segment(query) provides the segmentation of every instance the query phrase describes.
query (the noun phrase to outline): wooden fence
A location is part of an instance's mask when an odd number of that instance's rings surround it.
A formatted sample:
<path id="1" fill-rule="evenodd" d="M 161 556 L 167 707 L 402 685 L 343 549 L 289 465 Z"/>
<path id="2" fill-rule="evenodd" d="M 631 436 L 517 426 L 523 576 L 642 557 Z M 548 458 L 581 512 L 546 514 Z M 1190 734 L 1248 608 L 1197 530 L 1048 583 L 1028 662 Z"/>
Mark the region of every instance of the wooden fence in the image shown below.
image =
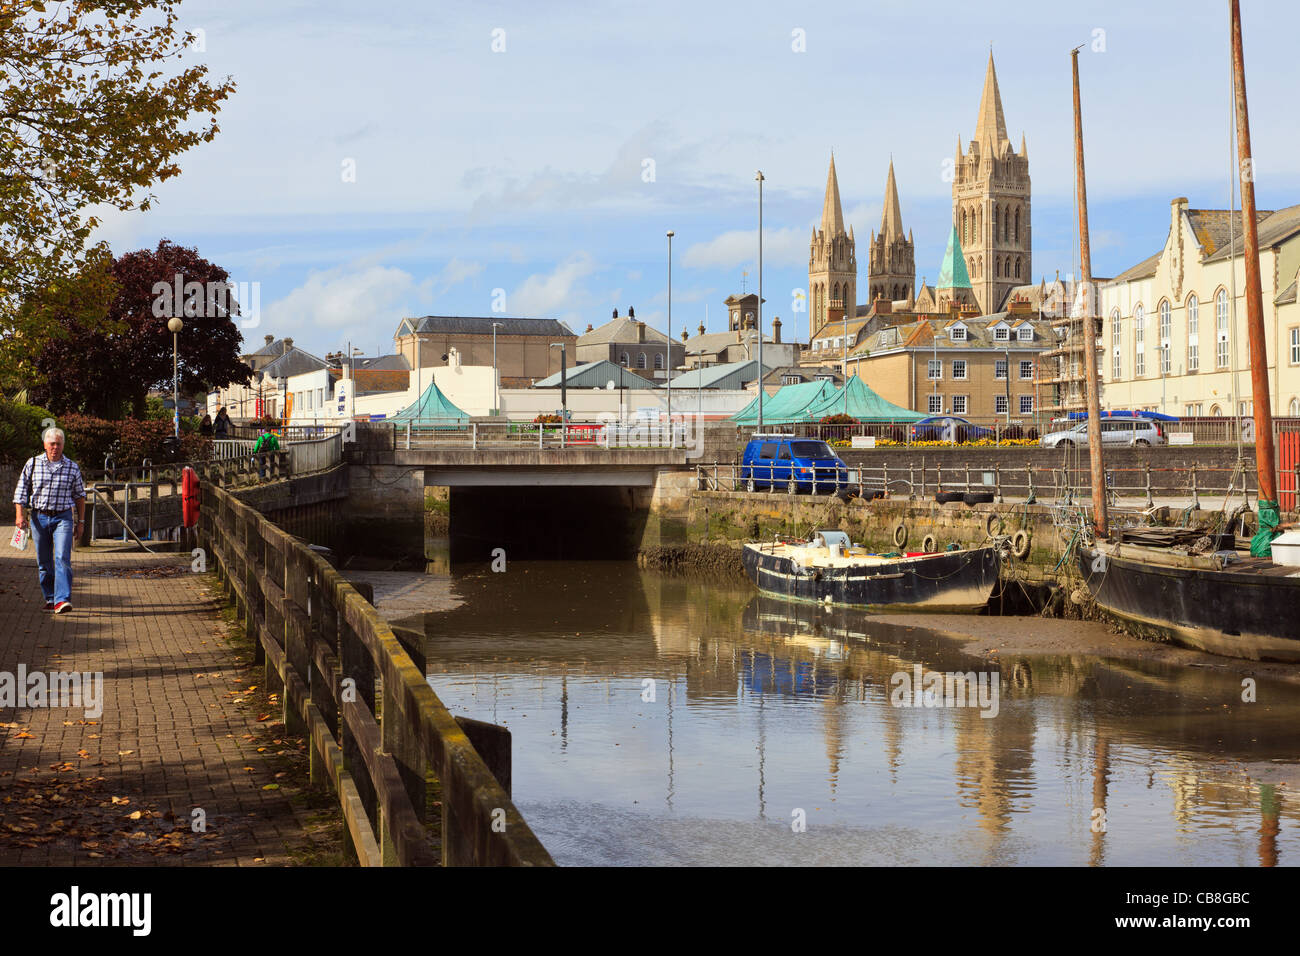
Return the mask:
<path id="1" fill-rule="evenodd" d="M 427 683 L 415 641 L 404 644 L 364 597 L 320 556 L 222 488 L 205 484 L 200 533 L 230 600 L 235 604 L 267 675 L 267 686 L 279 690 L 287 731 L 309 735 L 311 780 L 329 784 L 339 797 L 351 842 L 362 865 L 555 865 L 471 740 L 490 754 L 508 747 L 508 734 L 500 728 L 451 716 Z M 441 854 L 431 831 L 430 769 L 441 789 Z"/>

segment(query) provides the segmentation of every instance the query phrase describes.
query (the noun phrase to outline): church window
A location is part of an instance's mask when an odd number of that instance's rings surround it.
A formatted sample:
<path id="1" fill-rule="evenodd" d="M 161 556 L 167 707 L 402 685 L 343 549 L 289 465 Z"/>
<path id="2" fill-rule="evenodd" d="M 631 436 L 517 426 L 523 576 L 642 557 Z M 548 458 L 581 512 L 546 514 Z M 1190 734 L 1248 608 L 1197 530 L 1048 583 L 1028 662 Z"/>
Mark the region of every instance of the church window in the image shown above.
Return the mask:
<path id="1" fill-rule="evenodd" d="M 961 216 L 961 228 L 962 242 L 966 244 L 969 240 L 968 221 L 968 216 L 966 210 L 963 210 Z"/>
<path id="2" fill-rule="evenodd" d="M 661 371 L 664 367 L 664 357 L 662 354 L 656 353 L 654 359 L 654 368 Z"/>
<path id="3" fill-rule="evenodd" d="M 1022 272 L 1022 259 L 1018 256 L 1016 259 L 1015 272 L 1015 276 L 1020 279 Z"/>
<path id="4" fill-rule="evenodd" d="M 620 358 L 620 365 L 624 367 L 628 367 L 630 359 L 629 358 L 629 353 L 623 352 Z"/>
<path id="5" fill-rule="evenodd" d="M 995 268 L 995 277 L 1001 277 L 1001 259 L 997 257 L 994 258 Z"/>
<path id="6" fill-rule="evenodd" d="M 1229 346 L 1228 337 L 1229 315 L 1227 292 L 1221 289 L 1216 296 L 1216 335 L 1217 339 L 1216 360 L 1217 368 L 1227 368 L 1229 363 Z"/>
<path id="7" fill-rule="evenodd" d="M 639 353 L 637 361 L 637 368 L 643 370 L 647 368 L 647 361 L 645 353 Z"/>
<path id="8" fill-rule="evenodd" d="M 995 203 L 993 206 L 992 219 L 992 238 L 995 242 L 998 238 L 999 216 L 999 211 L 998 207 Z"/>
<path id="9" fill-rule="evenodd" d="M 1018 207 L 1015 213 L 1015 218 L 1014 239 L 1017 244 L 1020 242 L 1020 209 Z M 1017 275 L 1019 275 L 1019 271 L 1017 271 Z"/>

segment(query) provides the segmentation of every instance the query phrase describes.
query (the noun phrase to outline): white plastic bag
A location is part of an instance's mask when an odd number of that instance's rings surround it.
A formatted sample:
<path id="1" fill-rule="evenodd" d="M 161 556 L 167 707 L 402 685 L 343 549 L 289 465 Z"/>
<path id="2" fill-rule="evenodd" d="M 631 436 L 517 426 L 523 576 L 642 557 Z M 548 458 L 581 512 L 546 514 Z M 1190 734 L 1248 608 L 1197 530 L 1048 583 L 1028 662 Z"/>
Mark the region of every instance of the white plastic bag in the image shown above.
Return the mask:
<path id="1" fill-rule="evenodd" d="M 25 551 L 31 536 L 28 529 L 15 527 L 14 535 L 11 540 L 11 546 L 18 551 Z"/>

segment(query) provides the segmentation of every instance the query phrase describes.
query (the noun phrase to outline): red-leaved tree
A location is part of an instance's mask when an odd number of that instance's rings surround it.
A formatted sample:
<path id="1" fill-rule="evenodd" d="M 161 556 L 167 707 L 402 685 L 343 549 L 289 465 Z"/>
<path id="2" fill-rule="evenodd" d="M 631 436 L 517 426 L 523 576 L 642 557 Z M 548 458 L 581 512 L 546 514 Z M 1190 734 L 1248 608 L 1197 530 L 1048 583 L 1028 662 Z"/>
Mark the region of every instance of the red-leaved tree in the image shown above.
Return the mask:
<path id="1" fill-rule="evenodd" d="M 151 388 L 171 389 L 174 335 L 168 330 L 169 318 L 180 317 L 184 326 L 177 338 L 181 392 L 186 394 L 249 380 L 249 369 L 238 360 L 242 338 L 238 326 L 238 304 L 228 286 L 229 273 L 200 256 L 196 249 L 183 247 L 163 239 L 155 250 L 141 250 L 124 254 L 113 261 L 112 276 L 117 291 L 108 308 L 106 331 L 88 331 L 71 315 L 63 321 L 67 334 L 52 339 L 43 349 L 36 364 L 42 382 L 33 389 L 46 406 L 59 413 L 74 411 L 114 419 L 126 412 L 143 419 L 146 395 Z"/>

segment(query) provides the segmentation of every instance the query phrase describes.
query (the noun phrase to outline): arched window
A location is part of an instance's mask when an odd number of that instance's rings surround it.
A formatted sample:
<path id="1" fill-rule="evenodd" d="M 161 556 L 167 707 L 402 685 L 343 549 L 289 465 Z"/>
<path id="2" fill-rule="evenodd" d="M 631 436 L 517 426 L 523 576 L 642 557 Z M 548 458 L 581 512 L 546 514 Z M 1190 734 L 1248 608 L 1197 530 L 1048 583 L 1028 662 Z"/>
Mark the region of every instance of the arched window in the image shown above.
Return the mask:
<path id="1" fill-rule="evenodd" d="M 1229 361 L 1228 324 L 1229 320 L 1228 298 L 1226 290 L 1220 289 L 1216 296 L 1216 367 L 1222 369 L 1228 367 Z"/>
<path id="2" fill-rule="evenodd" d="M 1160 366 L 1162 375 L 1168 375 L 1171 367 L 1171 307 L 1168 299 L 1162 299 L 1159 305 L 1159 346 L 1161 350 L 1161 359 Z"/>
<path id="3" fill-rule="evenodd" d="M 628 352 L 622 352 L 620 359 L 620 365 L 624 367 L 628 367 L 630 361 Z"/>
<path id="4" fill-rule="evenodd" d="M 1189 296 L 1186 307 L 1187 311 L 1187 331 L 1188 337 L 1187 368 L 1189 372 L 1199 371 L 1199 305 L 1197 296 L 1194 294 Z"/>
<path id="5" fill-rule="evenodd" d="M 664 357 L 662 353 L 656 353 L 654 357 L 654 368 L 661 371 L 664 367 Z"/>
<path id="6" fill-rule="evenodd" d="M 995 277 L 1001 277 L 1001 258 L 994 256 L 995 273 Z"/>
<path id="7" fill-rule="evenodd" d="M 999 221 L 999 210 L 997 204 L 995 203 L 992 210 L 992 239 L 996 242 L 998 233 Z"/>
<path id="8" fill-rule="evenodd" d="M 841 299 L 840 285 L 837 282 L 833 287 L 832 298 L 832 302 L 837 301 Z"/>
<path id="9" fill-rule="evenodd" d="M 963 209 L 961 215 L 961 233 L 963 245 L 969 242 L 968 219 L 967 211 Z"/>
<path id="10" fill-rule="evenodd" d="M 643 352 L 638 355 L 636 368 L 643 370 L 647 368 L 647 361 L 645 353 Z"/>
<path id="11" fill-rule="evenodd" d="M 973 217 L 974 219 L 973 236 L 978 240 L 982 235 L 982 211 L 978 205 L 974 207 Z"/>
<path id="12" fill-rule="evenodd" d="M 1135 376 L 1145 376 L 1145 316 L 1144 307 L 1140 304 L 1135 307 L 1134 314 L 1135 346 L 1135 361 L 1134 372 Z"/>
<path id="13" fill-rule="evenodd" d="M 1213 417 L 1222 417 L 1223 413 L 1222 408 L 1217 404 L 1211 405 L 1210 414 Z"/>
<path id="14" fill-rule="evenodd" d="M 1296 417 L 1300 416 L 1300 398 L 1293 398 L 1290 403 L 1288 412 L 1290 417 Z"/>
<path id="15" fill-rule="evenodd" d="M 1114 309 L 1111 314 L 1112 326 L 1112 340 L 1113 370 L 1112 381 L 1118 381 L 1122 379 L 1122 321 L 1119 309 Z"/>
<path id="16" fill-rule="evenodd" d="M 1021 257 L 1017 256 L 1015 262 L 1015 275 L 1017 278 L 1021 278 L 1022 266 L 1022 261 Z"/>
<path id="17" fill-rule="evenodd" d="M 1015 217 L 1014 240 L 1018 245 L 1020 241 L 1020 209 L 1016 208 Z"/>

